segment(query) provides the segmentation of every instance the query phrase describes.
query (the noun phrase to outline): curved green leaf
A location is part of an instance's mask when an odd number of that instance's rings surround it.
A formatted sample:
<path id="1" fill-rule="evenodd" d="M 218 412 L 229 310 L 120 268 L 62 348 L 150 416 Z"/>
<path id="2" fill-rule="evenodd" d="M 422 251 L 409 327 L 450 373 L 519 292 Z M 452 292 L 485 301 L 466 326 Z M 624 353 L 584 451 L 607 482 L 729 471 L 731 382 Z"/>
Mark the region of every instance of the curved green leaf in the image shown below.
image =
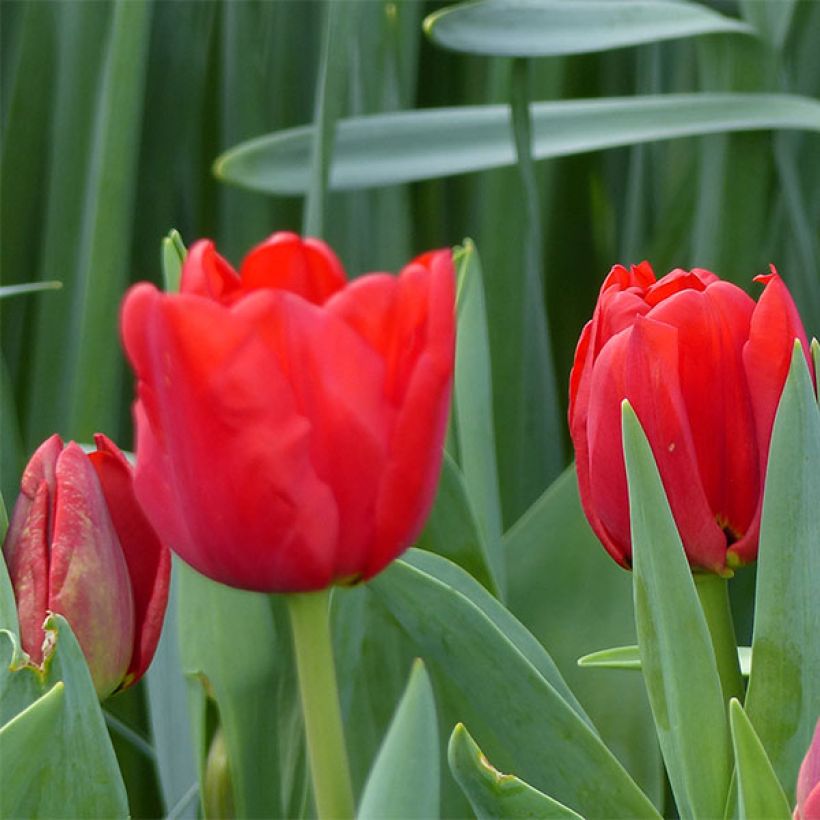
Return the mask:
<path id="1" fill-rule="evenodd" d="M 542 159 L 673 138 L 723 132 L 768 129 L 802 129 L 820 132 L 820 102 L 801 96 L 768 94 L 708 94 L 702 93 L 532 103 L 533 158 Z M 352 118 L 338 122 L 330 187 L 335 190 L 361 189 L 436 178 L 513 165 L 515 156 L 507 105 L 486 105 L 409 111 Z M 302 194 L 308 189 L 312 125 L 280 131 L 245 142 L 221 155 L 213 165 L 217 178 L 254 190 L 283 195 Z"/>
<path id="2" fill-rule="evenodd" d="M 457 724 L 453 731 L 448 748 L 448 758 L 451 772 L 469 800 L 478 820 L 498 820 L 522 818 L 574 818 L 578 820 L 580 815 L 530 786 L 513 775 L 500 773 L 490 764 L 463 724 Z"/>
<path id="3" fill-rule="evenodd" d="M 53 687 L 0 728 L 0 758 L 3 762 L 2 785 L 0 792 L 0 817 L 24 816 L 26 806 L 31 806 L 31 794 L 43 786 L 38 778 L 41 772 L 36 764 L 50 754 L 55 727 L 61 718 L 61 712 L 64 707 L 65 684 L 59 680 Z"/>
<path id="4" fill-rule="evenodd" d="M 50 655 L 43 669 L 29 664 L 12 633 L 0 629 L 0 727 L 9 727 L 12 740 L 22 728 L 13 726 L 16 718 L 45 694 L 54 692 L 55 684 L 62 681 L 65 687 L 62 696 L 59 710 L 53 703 L 46 707 L 48 714 L 39 715 L 43 720 L 49 719 L 48 740 L 41 756 L 28 749 L 24 754 L 25 774 L 30 788 L 19 791 L 6 784 L 7 760 L 14 760 L 14 755 L 6 756 L 5 741 L 1 750 L 3 787 L 0 791 L 0 814 L 4 817 L 59 817 L 124 818 L 129 816 L 126 790 L 85 659 L 68 622 L 60 615 L 51 615 L 45 620 Z M 12 805 L 7 795 L 19 794 L 21 802 Z"/>
<path id="5" fill-rule="evenodd" d="M 458 51 L 482 55 L 514 57 L 536 57 L 591 53 L 696 35 L 726 32 L 753 34 L 754 28 L 735 19 L 723 16 L 700 4 L 662 0 L 585 0 L 581 3 L 562 0 L 491 0 L 487 2 L 467 3 L 449 7 L 429 15 L 422 24 L 428 36 L 440 46 Z"/>
<path id="6" fill-rule="evenodd" d="M 792 796 L 800 763 L 810 743 L 820 706 L 820 601 L 820 530 L 817 501 L 820 496 L 820 413 L 802 349 L 797 343 L 774 424 L 765 486 L 759 545 L 751 673 L 745 706 L 746 711 L 788 796 Z"/>
<path id="7" fill-rule="evenodd" d="M 407 820 L 439 817 L 439 745 L 435 703 L 432 687 L 423 663 L 418 659 L 413 666 L 408 683 L 372 768 L 364 789 L 357 817 L 375 820 Z"/>
<path id="8" fill-rule="evenodd" d="M 529 782 L 584 814 L 612 817 L 657 816 L 652 805 L 585 720 L 566 701 L 486 614 L 456 588 L 401 559 L 368 585 L 416 643 L 426 660 L 435 664 L 460 692 L 461 706 L 484 747 L 505 766 L 517 772 Z M 435 556 L 417 552 L 411 556 L 412 561 L 444 562 Z M 450 571 L 476 583 L 451 564 Z"/>
<path id="9" fill-rule="evenodd" d="M 770 820 L 788 820 L 792 817 L 790 807 L 782 788 L 779 783 L 761 742 L 738 700 L 733 698 L 730 702 L 730 724 L 735 758 L 738 789 L 738 806 L 740 820 L 754 820 L 754 818 L 770 818 Z"/>
<path id="10" fill-rule="evenodd" d="M 713 646 L 691 573 L 649 444 L 631 406 L 624 400 L 622 416 L 624 451 L 628 481 L 633 557 L 635 612 L 643 673 L 664 758 L 679 812 L 683 818 L 722 817 L 731 779 L 731 758 L 729 730 Z"/>

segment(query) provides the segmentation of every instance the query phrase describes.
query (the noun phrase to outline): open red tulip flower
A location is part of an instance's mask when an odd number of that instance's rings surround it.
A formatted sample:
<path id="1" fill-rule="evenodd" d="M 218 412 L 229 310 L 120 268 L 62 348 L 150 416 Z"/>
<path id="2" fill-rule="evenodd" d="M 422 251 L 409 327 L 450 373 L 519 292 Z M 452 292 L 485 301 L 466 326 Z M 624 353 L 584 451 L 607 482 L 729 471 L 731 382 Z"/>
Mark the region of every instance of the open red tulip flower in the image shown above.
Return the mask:
<path id="1" fill-rule="evenodd" d="M 138 378 L 136 494 L 159 535 L 187 562 L 207 576 L 231 586 L 267 592 L 304 592 L 370 578 L 408 547 L 421 528 L 432 502 L 441 465 L 454 362 L 454 273 L 450 251 L 429 252 L 408 264 L 398 276 L 371 273 L 348 284 L 342 265 L 326 244 L 289 233 L 277 233 L 248 253 L 237 274 L 208 240 L 193 245 L 183 265 L 180 294 L 166 294 L 143 282 L 128 292 L 121 317 L 125 350 Z"/>
<path id="2" fill-rule="evenodd" d="M 576 453 L 580 497 L 589 522 L 609 553 L 625 568 L 632 562 L 627 486 L 620 433 L 621 402 L 626 397 L 634 408 L 652 448 L 684 548 L 691 566 L 723 574 L 756 558 L 763 490 L 772 425 L 789 367 L 795 339 L 799 339 L 809 360 L 805 331 L 789 292 L 776 272 L 755 279 L 765 286 L 757 303 L 745 291 L 705 270 L 675 270 L 657 281 L 651 267 L 647 262 L 631 267 L 614 266 L 602 286 L 592 320 L 585 326 L 577 347 L 570 382 L 569 422 Z"/>
<path id="3" fill-rule="evenodd" d="M 134 496 L 131 467 L 115 444 L 100 433 L 94 437 L 98 449 L 88 455 L 73 441 L 65 446 L 58 435 L 51 436 L 35 452 L 25 470 L 3 549 L 16 601 L 22 647 L 34 663 L 43 663 L 44 621 L 49 610 L 68 619 L 86 659 L 99 698 L 134 684 L 147 671 L 159 639 L 167 603 L 170 574 L 170 555 L 147 522 Z"/>

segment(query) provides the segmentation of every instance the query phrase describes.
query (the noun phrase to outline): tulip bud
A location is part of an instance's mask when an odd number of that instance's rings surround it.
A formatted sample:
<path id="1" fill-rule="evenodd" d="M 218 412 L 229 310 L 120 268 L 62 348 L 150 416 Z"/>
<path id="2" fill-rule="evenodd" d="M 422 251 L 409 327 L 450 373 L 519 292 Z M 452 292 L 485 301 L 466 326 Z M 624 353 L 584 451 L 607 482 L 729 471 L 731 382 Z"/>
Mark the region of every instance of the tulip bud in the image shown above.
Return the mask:
<path id="1" fill-rule="evenodd" d="M 138 378 L 136 491 L 139 500 L 160 537 L 201 573 L 227 585 L 267 592 L 303 592 L 371 578 L 408 547 L 421 528 L 432 503 L 441 463 L 453 372 L 455 322 L 453 266 L 450 251 L 430 252 L 408 264 L 398 276 L 371 273 L 347 284 L 342 265 L 325 243 L 279 232 L 252 250 L 236 273 L 208 240 L 193 245 L 184 263 L 180 294 L 163 294 L 144 282 L 129 290 L 123 306 L 122 331 L 125 350 Z"/>
<path id="2" fill-rule="evenodd" d="M 130 466 L 115 445 L 102 435 L 95 436 L 98 450 L 89 456 L 73 441 L 65 446 L 56 434 L 42 444 L 25 469 L 3 549 L 17 605 L 21 644 L 33 663 L 43 663 L 44 621 L 48 611 L 63 615 L 71 625 L 86 658 L 96 690 L 101 699 L 137 680 L 149 665 L 158 640 L 167 600 L 170 558 L 139 510 L 133 492 Z"/>
<path id="3" fill-rule="evenodd" d="M 581 501 L 590 524 L 610 554 L 626 568 L 631 564 L 630 526 L 626 478 L 620 434 L 620 409 L 623 398 L 630 400 L 650 443 L 690 565 L 722 574 L 731 574 L 732 568 L 756 559 L 763 491 L 771 432 L 796 337 L 802 342 L 808 360 L 808 343 L 798 314 L 784 283 L 775 273 L 757 279 L 766 285 L 757 303 L 741 289 L 704 270 L 675 270 L 657 282 L 648 262 L 629 269 L 616 265 L 603 283 L 593 317 L 581 334 L 570 379 L 569 423 L 575 449 Z"/>
<path id="4" fill-rule="evenodd" d="M 820 820 L 820 720 L 818 720 L 810 746 L 799 770 L 796 792 L 797 805 L 794 811 L 794 820 Z"/>

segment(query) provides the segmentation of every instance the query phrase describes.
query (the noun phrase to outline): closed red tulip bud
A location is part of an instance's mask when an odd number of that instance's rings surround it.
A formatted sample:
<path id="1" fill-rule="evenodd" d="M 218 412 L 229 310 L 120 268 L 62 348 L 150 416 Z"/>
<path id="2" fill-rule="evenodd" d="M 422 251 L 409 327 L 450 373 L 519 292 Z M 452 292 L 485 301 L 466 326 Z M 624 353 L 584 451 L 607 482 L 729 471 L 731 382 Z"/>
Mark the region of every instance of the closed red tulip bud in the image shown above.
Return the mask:
<path id="1" fill-rule="evenodd" d="M 126 295 L 122 318 L 123 343 L 138 380 L 136 493 L 156 531 L 183 559 L 208 577 L 235 587 L 272 592 L 310 591 L 372 577 L 410 545 L 422 526 L 432 502 L 440 468 L 451 389 L 454 352 L 454 275 L 450 251 L 430 252 L 408 264 L 398 276 L 370 274 L 348 284 L 340 262 L 323 242 L 280 232 L 250 251 L 237 274 L 207 240 L 193 245 L 183 266 L 180 294 L 163 294 L 149 284 L 138 284 Z"/>
<path id="2" fill-rule="evenodd" d="M 738 287 L 705 270 L 675 270 L 657 281 L 648 262 L 628 269 L 616 265 L 603 284 L 592 320 L 585 326 L 577 347 L 570 382 L 569 424 L 575 448 L 580 495 L 588 521 L 610 554 L 625 568 L 632 564 L 627 487 L 620 430 L 621 400 L 629 399 L 649 440 L 689 562 L 696 567 L 723 574 L 756 558 L 764 480 L 773 421 L 788 371 L 795 338 L 801 339 L 808 361 L 808 347 L 802 323 L 786 287 L 776 272 L 755 279 L 765 287 L 757 303 Z"/>
<path id="3" fill-rule="evenodd" d="M 810 746 L 800 768 L 797 781 L 796 796 L 797 803 L 793 816 L 794 820 L 820 820 L 820 720 L 818 720 Z"/>
<path id="4" fill-rule="evenodd" d="M 43 623 L 49 610 L 68 619 L 87 660 L 100 699 L 139 680 L 151 662 L 159 637 L 167 601 L 171 554 L 161 544 L 136 503 L 130 466 L 118 448 L 104 435 L 95 435 L 97 451 L 88 455 L 73 441 L 65 446 L 59 436 L 54 435 L 40 446 L 25 469 L 3 549 L 17 604 L 21 643 L 33 663 L 43 663 Z"/>

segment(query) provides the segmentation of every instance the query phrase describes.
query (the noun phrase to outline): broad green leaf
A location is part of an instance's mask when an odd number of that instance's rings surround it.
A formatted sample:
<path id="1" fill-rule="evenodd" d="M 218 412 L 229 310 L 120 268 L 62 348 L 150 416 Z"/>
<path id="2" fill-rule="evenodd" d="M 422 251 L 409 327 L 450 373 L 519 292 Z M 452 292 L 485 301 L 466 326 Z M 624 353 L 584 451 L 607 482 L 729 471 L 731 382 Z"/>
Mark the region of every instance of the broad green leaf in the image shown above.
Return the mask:
<path id="1" fill-rule="evenodd" d="M 595 732 L 595 728 L 561 674 L 547 651 L 505 607 L 474 580 L 453 563 L 440 557 L 416 550 L 410 550 L 404 557 L 405 561 L 413 567 L 427 574 L 463 595 L 487 617 L 507 639 L 529 662 L 590 727 Z"/>
<path id="2" fill-rule="evenodd" d="M 62 283 L 58 281 L 47 281 L 43 282 L 37 282 L 5 286 L 0 286 L 0 299 L 47 290 L 57 290 L 62 287 Z"/>
<path id="3" fill-rule="evenodd" d="M 648 441 L 632 408 L 624 401 L 622 418 L 625 461 L 628 480 L 633 557 L 635 613 L 643 673 L 670 782 L 681 818 L 722 817 L 731 778 L 731 756 L 729 730 L 713 646 L 691 573 Z"/>
<path id="4" fill-rule="evenodd" d="M 440 670 L 459 691 L 460 706 L 487 752 L 534 785 L 582 813 L 610 817 L 656 816 L 654 808 L 591 728 L 484 612 L 458 590 L 401 559 L 368 585 L 416 643 L 424 659 Z M 444 561 L 424 553 L 419 559 Z"/>
<path id="5" fill-rule="evenodd" d="M 182 266 L 186 256 L 187 250 L 178 231 L 174 228 L 161 242 L 161 257 L 164 287 L 166 292 L 175 293 L 179 291 Z"/>
<path id="6" fill-rule="evenodd" d="M 432 687 L 423 663 L 418 659 L 412 669 L 409 681 L 374 763 L 363 793 L 357 814 L 358 818 L 409 820 L 439 817 L 439 745 L 435 703 Z"/>
<path id="7" fill-rule="evenodd" d="M 534 159 L 542 159 L 680 137 L 731 131 L 786 129 L 820 131 L 820 102 L 806 97 L 770 94 L 671 94 L 640 97 L 540 102 L 531 104 Z M 420 110 L 347 119 L 338 122 L 334 161 L 330 177 L 331 190 L 353 190 L 443 177 L 512 165 L 516 161 L 507 106 L 488 105 Z M 255 190 L 276 194 L 301 194 L 307 190 L 312 126 L 279 131 L 238 145 L 218 158 L 213 170 L 220 179 Z"/>
<path id="8" fill-rule="evenodd" d="M 656 805 L 661 805 L 666 784 L 653 722 L 643 685 L 636 686 L 632 676 L 577 668 L 578 655 L 606 645 L 634 643 L 635 639 L 631 574 L 622 569 L 609 557 L 589 526 L 581 506 L 574 466 L 568 467 L 505 535 L 510 587 L 510 609 L 548 650 L 570 688 L 581 702 L 606 743 Z M 618 710 L 612 708 L 613 701 L 619 704 Z"/>
<path id="9" fill-rule="evenodd" d="M 801 346 L 796 343 L 789 373 L 774 422 L 764 494 L 759 545 L 751 671 L 745 709 L 788 797 L 792 797 L 800 762 L 811 741 L 813 729 L 820 710 L 820 604 L 820 529 L 816 502 L 820 495 L 820 413 Z"/>
<path id="10" fill-rule="evenodd" d="M 449 454 L 445 450 L 435 501 L 423 531 L 416 541 L 417 546 L 443 556 L 462 567 L 494 594 L 498 596 L 498 589 L 490 569 L 485 538 L 478 525 L 460 469 Z"/>
<path id="11" fill-rule="evenodd" d="M 738 791 L 738 807 L 740 819 L 769 818 L 773 820 L 791 820 L 791 809 L 761 742 L 738 700 L 732 698 L 729 711 L 732 740 L 734 750 Z"/>
<path id="12" fill-rule="evenodd" d="M 193 744 L 193 736 L 189 713 L 186 707 L 187 691 L 181 664 L 181 650 L 179 644 L 179 584 L 180 564 L 178 559 L 174 558 L 165 620 L 154 658 L 145 676 L 148 701 L 152 743 L 157 757 L 157 772 L 167 813 L 181 801 L 197 781 L 197 758 Z M 193 818 L 196 814 L 196 806 L 193 801 L 176 816 Z"/>
<path id="13" fill-rule="evenodd" d="M 31 805 L 31 794 L 44 786 L 37 777 L 40 772 L 36 764 L 50 754 L 55 727 L 59 724 L 64 706 L 65 684 L 59 680 L 45 693 L 0 728 L 0 758 L 3 762 L 0 795 L 0 816 L 6 817 L 23 816 L 20 807 Z"/>
<path id="14" fill-rule="evenodd" d="M 580 815 L 510 774 L 501 774 L 488 761 L 463 725 L 458 723 L 451 736 L 448 751 L 449 768 L 469 800 L 478 820 L 502 820 L 518 818 L 548 818 L 558 820 L 562 818 L 580 818 Z"/>
<path id="15" fill-rule="evenodd" d="M 492 377 L 482 267 L 476 248 L 470 240 L 466 240 L 459 264 L 459 276 L 462 286 L 460 295 L 454 381 L 454 412 L 459 461 L 468 495 L 482 533 L 495 588 L 503 599 L 505 588 L 505 564 L 501 540 L 502 522 L 492 404 Z"/>
<path id="16" fill-rule="evenodd" d="M 641 664 L 639 647 L 637 645 L 616 647 L 588 654 L 578 659 L 578 667 L 593 667 L 630 670 L 641 670 Z M 738 661 L 741 673 L 745 677 L 749 677 L 751 661 L 751 648 L 740 646 L 738 650 Z"/>
<path id="17" fill-rule="evenodd" d="M 776 2 L 759 2 L 759 0 L 740 0 L 739 7 L 744 18 L 755 27 L 760 37 L 767 40 L 778 50 L 782 49 L 794 16 L 796 0 L 780 0 Z"/>
<path id="18" fill-rule="evenodd" d="M 753 28 L 739 21 L 719 14 L 697 3 L 662 0 L 586 0 L 574 3 L 558 0 L 487 0 L 451 6 L 430 15 L 424 20 L 424 30 L 434 42 L 449 49 L 481 55 L 516 57 L 538 57 L 588 53 L 698 35 L 725 32 L 753 33 Z"/>
<path id="19" fill-rule="evenodd" d="M 6 785 L 0 792 L 1 815 L 9 817 L 79 817 L 126 818 L 129 814 L 125 788 L 92 681 L 82 652 L 67 621 L 58 615 L 50 615 L 45 622 L 51 654 L 44 671 L 26 663 L 27 658 L 18 647 L 16 638 L 8 631 L 0 631 L 0 728 L 0 732 L 23 711 L 49 692 L 61 681 L 64 685 L 61 707 L 50 727 L 48 742 L 40 756 L 24 753 L 26 776 L 31 787 L 19 792 L 20 802 L 12 806 L 6 805 Z"/>
<path id="20" fill-rule="evenodd" d="M 179 644 L 183 670 L 188 680 L 195 749 L 202 778 L 208 741 L 204 725 L 206 697 L 213 699 L 225 737 L 234 791 L 234 805 L 239 816 L 268 816 L 279 811 L 280 797 L 277 708 L 274 695 L 279 667 L 291 659 L 281 657 L 278 651 L 279 638 L 273 622 L 268 596 L 229 588 L 204 577 L 179 561 Z"/>

